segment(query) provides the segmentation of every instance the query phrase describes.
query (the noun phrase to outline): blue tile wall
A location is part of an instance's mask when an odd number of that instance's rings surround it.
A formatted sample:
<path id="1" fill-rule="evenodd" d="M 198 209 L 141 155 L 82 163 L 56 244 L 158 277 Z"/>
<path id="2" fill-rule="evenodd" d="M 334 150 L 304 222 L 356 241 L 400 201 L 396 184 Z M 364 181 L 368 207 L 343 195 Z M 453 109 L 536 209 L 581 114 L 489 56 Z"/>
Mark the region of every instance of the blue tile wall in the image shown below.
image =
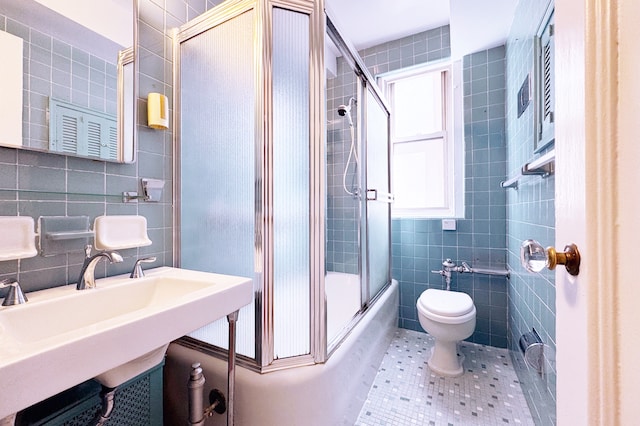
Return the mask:
<path id="1" fill-rule="evenodd" d="M 520 243 L 529 237 L 538 240 L 545 246 L 555 245 L 555 177 L 543 178 L 531 176 L 521 179 L 518 188 L 507 190 L 507 263 L 512 271 L 508 292 L 509 329 L 508 344 L 522 387 L 537 424 L 551 425 L 556 423 L 555 396 L 556 373 L 554 364 L 547 365 L 547 376 L 541 377 L 525 366 L 518 345 L 520 335 L 535 328 L 547 345 L 555 352 L 555 284 L 553 272 L 545 271 L 539 274 L 530 274 L 521 267 L 519 260 Z M 517 117 L 517 93 L 526 76 L 533 71 L 534 51 L 533 39 L 549 2 L 520 1 L 517 7 L 511 31 L 506 44 L 507 97 L 508 175 L 513 176 L 519 172 L 521 166 L 534 158 L 534 107 L 530 104 L 521 117 Z"/>
<path id="2" fill-rule="evenodd" d="M 101 112 L 115 115 L 117 102 L 117 54 L 122 47 L 32 0 L 23 0 L 18 4 L 5 4 L 0 7 L 0 29 L 23 39 L 23 145 L 34 149 L 47 150 L 49 146 L 48 136 L 47 111 L 50 97 Z M 48 25 L 44 28 L 35 17 L 44 16 Z"/>
<path id="3" fill-rule="evenodd" d="M 400 282 L 400 327 L 422 331 L 417 317 L 416 300 L 426 288 L 444 288 L 443 278 L 429 271 L 442 269 L 441 262 L 448 257 L 459 263 L 465 261 L 472 265 L 504 269 L 506 265 L 506 222 L 505 193 L 499 185 L 506 175 L 505 102 L 505 79 L 504 46 L 466 56 L 463 61 L 464 86 L 465 145 L 466 165 L 465 176 L 466 206 L 465 219 L 457 220 L 457 231 L 441 231 L 441 220 L 417 219 L 393 219 L 392 224 L 392 258 L 393 276 Z M 452 289 L 466 292 L 473 298 L 478 312 L 476 331 L 469 340 L 498 347 L 507 347 L 507 280 L 502 277 L 453 274 Z M 445 26 L 366 49 L 359 52 L 373 75 L 448 57 L 450 53 L 449 27 Z"/>
<path id="4" fill-rule="evenodd" d="M 351 97 L 357 98 L 357 78 L 355 74 L 343 58 L 339 58 L 337 64 L 337 75 L 326 82 L 327 94 L 327 140 L 326 175 L 327 179 L 326 220 L 326 252 L 325 257 L 326 271 L 358 274 L 359 268 L 359 248 L 358 241 L 359 237 L 358 228 L 360 213 L 358 199 L 346 193 L 343 186 L 344 175 L 351 148 L 351 135 L 347 117 L 338 116 L 337 109 L 339 105 L 348 103 Z M 358 185 L 357 176 L 358 170 L 353 156 L 346 171 L 346 185 L 350 192 Z M 352 104 L 351 114 L 354 125 L 354 135 L 357 135 L 357 107 Z"/>
<path id="5" fill-rule="evenodd" d="M 188 0 L 166 0 L 171 7 L 163 8 L 151 0 L 139 0 L 139 67 L 140 71 L 137 162 L 133 164 L 116 164 L 31 151 L 0 147 L 0 215 L 28 215 L 36 219 L 40 216 L 88 215 L 92 221 L 95 216 L 106 214 L 137 214 L 147 217 L 152 245 L 136 249 L 123 250 L 124 263 L 107 266 L 101 263 L 95 272 L 98 277 L 129 272 L 139 256 L 155 255 L 158 260 L 148 267 L 173 265 L 172 232 L 172 131 L 155 131 L 146 127 L 146 93 L 153 91 L 172 96 L 172 56 L 170 30 L 221 2 Z M 36 257 L 19 261 L 0 262 L 0 279 L 17 275 L 23 289 L 27 292 L 76 282 L 83 259 L 83 252 L 47 257 Z M 117 195 L 125 191 L 141 191 L 140 182 L 141 177 L 160 178 L 166 182 L 162 200 L 157 203 L 143 203 L 123 204 Z M 35 193 L 19 190 L 37 190 L 63 192 L 83 192 L 96 191 L 101 194 L 114 194 L 110 197 L 100 196 Z M 10 27 L 8 18 L 0 17 L 0 29 Z M 59 43 L 52 39 L 55 59 Z M 89 56 L 89 69 L 93 62 Z"/>
<path id="6" fill-rule="evenodd" d="M 393 221 L 393 238 L 394 274 L 401 282 L 401 327 L 420 330 L 415 303 L 420 294 L 427 288 L 444 288 L 443 278 L 430 271 L 442 269 L 442 259 L 451 258 L 459 265 L 463 260 L 476 267 L 483 266 L 501 270 L 506 268 L 506 223 L 505 194 L 498 184 L 504 179 L 506 171 L 506 161 L 504 121 L 504 47 L 498 47 L 490 50 L 478 52 L 463 58 L 465 146 L 465 218 L 457 220 L 457 231 L 442 231 L 441 221 L 431 219 L 397 219 Z M 463 291 L 471 295 L 477 310 L 477 320 L 475 332 L 468 340 L 497 347 L 506 347 L 507 341 L 506 278 L 497 276 L 453 274 L 451 290 Z M 423 257 L 426 249 L 427 253 L 426 264 Z M 413 277 L 410 268 L 413 263 L 414 269 Z M 400 232 L 399 239 L 396 230 L 399 226 Z M 400 258 L 396 256 L 399 248 Z"/>
<path id="7" fill-rule="evenodd" d="M 337 61 L 337 76 L 327 79 L 327 186 L 326 235 L 326 270 L 331 271 L 357 274 L 359 269 L 359 259 L 358 230 L 360 210 L 357 200 L 343 190 L 343 176 L 349 155 L 351 140 L 347 119 L 337 115 L 337 107 L 342 104 L 347 104 L 351 97 L 356 97 L 357 89 L 355 73 L 341 56 Z M 450 57 L 449 26 L 444 26 L 365 49 L 358 52 L 371 72 L 375 75 L 429 61 Z M 356 171 L 355 164 L 352 160 L 347 170 L 347 189 L 352 185 Z M 356 108 L 352 108 L 352 118 L 356 124 L 357 118 L 355 112 Z"/>

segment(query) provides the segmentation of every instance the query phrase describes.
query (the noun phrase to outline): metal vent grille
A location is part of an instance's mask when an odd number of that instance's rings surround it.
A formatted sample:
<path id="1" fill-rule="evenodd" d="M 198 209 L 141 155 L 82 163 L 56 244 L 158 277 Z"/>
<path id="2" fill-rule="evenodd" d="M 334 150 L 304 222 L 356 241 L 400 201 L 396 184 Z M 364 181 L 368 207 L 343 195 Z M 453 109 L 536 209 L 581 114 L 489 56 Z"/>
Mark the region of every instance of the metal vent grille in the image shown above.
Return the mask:
<path id="1" fill-rule="evenodd" d="M 87 126 L 87 155 L 100 158 L 101 156 L 101 140 L 102 136 L 100 123 L 93 121 L 88 121 Z"/>
<path id="2" fill-rule="evenodd" d="M 535 48 L 536 52 L 535 59 L 535 122 L 534 124 L 536 131 L 534 143 L 534 152 L 540 152 L 554 142 L 555 138 L 554 126 L 555 118 L 555 85 L 554 78 L 555 58 L 553 9 L 551 5 L 542 20 L 535 39 Z"/>
<path id="3" fill-rule="evenodd" d="M 77 144 L 78 136 L 78 119 L 79 118 L 65 114 L 62 117 L 62 132 L 61 145 L 62 143 L 61 151 L 69 153 L 75 153 Z"/>
<path id="4" fill-rule="evenodd" d="M 115 127 L 109 127 L 109 135 L 108 133 L 109 141 L 108 145 L 109 153 L 109 158 L 113 159 L 117 159 L 118 157 L 117 151 L 118 149 L 117 130 L 119 130 Z"/>
<path id="5" fill-rule="evenodd" d="M 100 409 L 100 403 L 91 408 L 87 410 L 71 419 L 61 423 L 61 426 L 84 426 L 89 425 L 94 418 L 96 414 Z"/>
<path id="6" fill-rule="evenodd" d="M 95 158 L 114 160 L 118 159 L 118 146 L 117 121 L 115 116 L 92 110 L 55 99 L 49 99 L 49 147 L 50 151 L 75 154 Z"/>
<path id="7" fill-rule="evenodd" d="M 551 43 L 551 39 L 543 46 L 543 56 L 542 60 L 543 64 L 543 95 L 544 119 L 553 122 L 552 99 L 552 82 L 553 64 L 552 60 L 553 51 Z"/>
<path id="8" fill-rule="evenodd" d="M 150 399 L 151 391 L 151 385 L 150 376 L 147 376 L 142 379 L 119 391 L 116 391 L 115 400 L 116 409 L 111 419 L 109 420 L 108 425 L 129 426 L 146 426 L 151 425 L 151 416 L 150 409 L 151 403 Z"/>
<path id="9" fill-rule="evenodd" d="M 141 379 L 124 388 L 116 390 L 115 399 L 115 408 L 111 418 L 107 421 L 106 426 L 148 426 L 152 425 L 151 402 L 151 379 L 149 375 Z M 100 411 L 101 405 L 98 403 L 74 417 L 59 424 L 61 426 L 92 426 L 92 422 Z"/>

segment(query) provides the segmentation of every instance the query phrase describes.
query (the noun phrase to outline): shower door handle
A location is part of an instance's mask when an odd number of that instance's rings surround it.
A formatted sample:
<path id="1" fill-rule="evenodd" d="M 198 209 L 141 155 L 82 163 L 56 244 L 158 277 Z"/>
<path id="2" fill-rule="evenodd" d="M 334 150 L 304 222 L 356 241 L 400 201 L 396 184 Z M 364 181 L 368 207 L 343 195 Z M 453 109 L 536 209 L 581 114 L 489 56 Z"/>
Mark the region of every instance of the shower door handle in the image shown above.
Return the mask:
<path id="1" fill-rule="evenodd" d="M 367 189 L 367 195 L 366 197 L 367 201 L 380 201 L 390 203 L 392 203 L 394 199 L 393 194 L 384 192 L 380 192 L 376 189 Z"/>

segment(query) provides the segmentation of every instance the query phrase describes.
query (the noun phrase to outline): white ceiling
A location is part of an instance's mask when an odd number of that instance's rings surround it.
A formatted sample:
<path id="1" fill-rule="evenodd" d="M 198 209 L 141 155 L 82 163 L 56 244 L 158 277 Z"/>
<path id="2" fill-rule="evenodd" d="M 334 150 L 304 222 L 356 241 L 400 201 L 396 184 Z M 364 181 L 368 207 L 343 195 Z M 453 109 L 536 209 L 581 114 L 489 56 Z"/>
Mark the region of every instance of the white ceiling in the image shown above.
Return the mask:
<path id="1" fill-rule="evenodd" d="M 393 0 L 326 0 L 326 8 L 342 35 L 358 49 L 361 49 L 448 24 L 450 25 L 452 58 L 457 59 L 467 54 L 504 44 L 509 32 L 517 0 Z M 131 0 L 66 0 L 62 3 L 58 0 L 36 0 L 103 34 L 122 45 L 131 45 L 132 18 Z"/>
<path id="2" fill-rule="evenodd" d="M 450 24 L 452 56 L 455 60 L 467 54 L 504 44 L 507 37 L 518 0 L 493 0 L 487 1 L 465 0 L 326 0 L 326 7 L 344 38 L 350 41 L 358 50 L 444 25 Z"/>

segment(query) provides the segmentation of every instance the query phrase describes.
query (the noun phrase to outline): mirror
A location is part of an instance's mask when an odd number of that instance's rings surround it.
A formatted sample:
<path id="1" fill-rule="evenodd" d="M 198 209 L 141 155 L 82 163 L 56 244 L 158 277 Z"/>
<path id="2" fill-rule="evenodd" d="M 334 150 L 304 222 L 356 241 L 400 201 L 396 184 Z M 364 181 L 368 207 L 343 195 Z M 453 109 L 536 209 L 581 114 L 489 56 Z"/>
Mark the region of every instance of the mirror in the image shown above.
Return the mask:
<path id="1" fill-rule="evenodd" d="M 88 2 L 81 0 L 22 0 L 0 2 L 0 49 L 4 63 L 0 75 L 0 90 L 4 95 L 0 115 L 0 146 L 47 152 L 113 162 L 130 163 L 135 161 L 135 82 L 133 40 L 135 11 L 131 0 L 103 0 L 99 2 Z"/>

